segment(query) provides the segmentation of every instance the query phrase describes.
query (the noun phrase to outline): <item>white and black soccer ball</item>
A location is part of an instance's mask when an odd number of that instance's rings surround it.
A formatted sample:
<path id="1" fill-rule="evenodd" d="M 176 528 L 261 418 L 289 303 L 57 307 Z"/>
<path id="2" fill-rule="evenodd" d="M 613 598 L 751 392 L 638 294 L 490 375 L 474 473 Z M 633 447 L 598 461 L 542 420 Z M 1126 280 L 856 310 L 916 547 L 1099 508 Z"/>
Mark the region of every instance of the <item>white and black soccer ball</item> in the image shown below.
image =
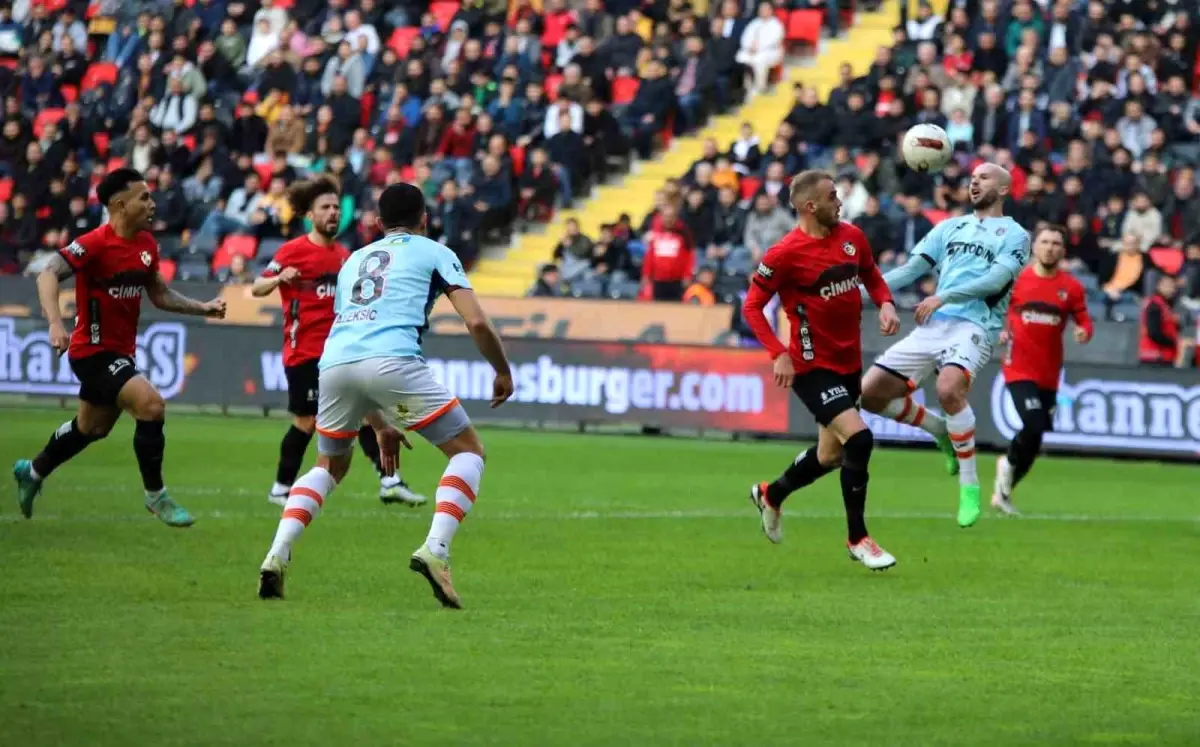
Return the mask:
<path id="1" fill-rule="evenodd" d="M 937 173 L 943 170 L 952 157 L 952 147 L 946 132 L 941 128 L 932 124 L 919 124 L 908 130 L 904 137 L 902 145 L 903 156 L 908 166 L 913 170 L 924 173 Z"/>

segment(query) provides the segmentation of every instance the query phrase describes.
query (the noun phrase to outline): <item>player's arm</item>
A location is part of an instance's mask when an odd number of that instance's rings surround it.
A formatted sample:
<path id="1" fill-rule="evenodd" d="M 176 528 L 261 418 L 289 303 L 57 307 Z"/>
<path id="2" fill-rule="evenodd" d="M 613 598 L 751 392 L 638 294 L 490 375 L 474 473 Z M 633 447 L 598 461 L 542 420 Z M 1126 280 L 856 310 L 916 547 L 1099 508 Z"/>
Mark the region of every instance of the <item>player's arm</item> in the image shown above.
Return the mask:
<path id="1" fill-rule="evenodd" d="M 446 294 L 456 311 L 462 319 L 477 348 L 495 371 L 494 395 L 491 403 L 491 407 L 497 407 L 509 398 L 513 392 L 513 385 L 511 369 L 499 335 L 479 303 L 474 291 L 467 287 L 454 286 Z"/>
<path id="2" fill-rule="evenodd" d="M 285 250 L 274 258 L 261 275 L 254 280 L 251 289 L 251 294 L 255 297 L 263 297 L 271 294 L 281 285 L 290 284 L 298 278 L 300 273 L 297 268 L 287 265 L 287 258 L 283 256 Z"/>
<path id="3" fill-rule="evenodd" d="M 984 275 L 940 294 L 939 298 L 943 304 L 959 303 L 977 299 L 983 299 L 1001 292 L 1014 281 L 1028 260 L 1030 240 L 1027 232 L 1020 230 L 1011 232 L 1005 239 L 998 256 Z"/>
<path id="4" fill-rule="evenodd" d="M 1074 337 L 1077 343 L 1084 344 L 1091 340 L 1094 334 L 1095 327 L 1087 307 L 1086 297 L 1082 287 L 1077 285 L 1072 290 L 1072 298 L 1071 315 L 1075 325 Z"/>
<path id="5" fill-rule="evenodd" d="M 65 352 L 69 344 L 69 337 L 66 332 L 59 304 L 60 283 L 74 274 L 75 269 L 62 254 L 55 254 L 48 262 L 36 278 L 37 291 L 40 305 L 49 328 L 49 342 L 60 353 Z"/>
<path id="6" fill-rule="evenodd" d="M 945 220 L 933 228 L 914 248 L 905 264 L 890 271 L 883 278 L 889 289 L 893 291 L 902 290 L 914 284 L 921 278 L 927 275 L 936 267 L 944 252 Z"/>
<path id="7" fill-rule="evenodd" d="M 765 312 L 765 307 L 777 293 L 786 267 L 778 247 L 774 247 L 765 254 L 751 278 L 749 288 L 743 303 L 742 313 L 744 318 L 758 341 L 768 352 L 774 361 L 787 354 L 787 348 L 778 338 L 771 326 Z"/>
<path id="8" fill-rule="evenodd" d="M 224 318 L 226 311 L 226 303 L 224 299 L 219 297 L 207 302 L 202 302 L 186 296 L 170 288 L 160 273 L 155 271 L 151 280 L 147 287 L 148 295 L 151 301 L 156 307 L 165 311 L 188 315 L 203 316 L 214 318 Z"/>

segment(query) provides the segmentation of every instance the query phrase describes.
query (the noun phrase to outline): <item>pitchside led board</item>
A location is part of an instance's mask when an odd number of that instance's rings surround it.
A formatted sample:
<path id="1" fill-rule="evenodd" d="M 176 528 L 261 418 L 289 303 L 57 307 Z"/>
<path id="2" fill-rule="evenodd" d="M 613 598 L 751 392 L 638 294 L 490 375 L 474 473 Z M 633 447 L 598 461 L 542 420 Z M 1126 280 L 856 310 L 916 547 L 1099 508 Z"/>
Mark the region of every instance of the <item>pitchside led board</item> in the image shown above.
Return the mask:
<path id="1" fill-rule="evenodd" d="M 477 420 L 639 425 L 814 437 L 817 425 L 790 393 L 773 385 L 770 361 L 760 350 L 633 343 L 514 339 L 505 342 L 514 365 L 516 391 L 513 400 L 498 411 L 488 408 L 493 374 L 466 337 L 449 335 L 428 339 L 425 348 L 429 364 Z M 1200 455 L 1200 391 L 1193 372 L 1077 364 L 1066 370 L 1055 415 L 1055 432 L 1046 437 L 1048 449 L 1180 458 Z M 192 405 L 283 408 L 286 383 L 281 362 L 279 329 L 255 327 L 221 327 L 158 321 L 145 325 L 137 344 L 137 365 L 169 400 Z M 78 386 L 65 360 L 54 355 L 40 319 L 0 317 L 0 393 L 73 398 Z M 972 405 L 981 416 L 976 438 L 985 445 L 1006 443 L 1021 425 L 994 364 L 983 371 L 972 395 Z M 872 415 L 866 418 L 880 441 L 928 441 L 925 433 Z"/>

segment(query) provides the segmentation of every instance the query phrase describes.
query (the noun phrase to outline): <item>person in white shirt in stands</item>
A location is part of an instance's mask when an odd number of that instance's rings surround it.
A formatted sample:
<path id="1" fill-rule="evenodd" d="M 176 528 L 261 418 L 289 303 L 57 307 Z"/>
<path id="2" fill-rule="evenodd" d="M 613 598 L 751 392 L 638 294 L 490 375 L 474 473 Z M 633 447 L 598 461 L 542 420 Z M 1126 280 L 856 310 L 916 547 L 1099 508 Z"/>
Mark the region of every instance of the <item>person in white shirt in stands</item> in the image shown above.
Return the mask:
<path id="1" fill-rule="evenodd" d="M 353 49 L 362 50 L 358 39 L 363 38 L 367 39 L 365 52 L 369 55 L 374 56 L 380 53 L 381 42 L 377 31 L 373 25 L 363 23 L 360 11 L 352 10 L 346 13 L 344 21 L 346 29 L 344 40 L 351 43 Z"/>
<path id="2" fill-rule="evenodd" d="M 751 68 L 753 79 L 753 89 L 757 94 L 765 91 L 767 87 L 770 71 L 783 61 L 784 50 L 785 28 L 775 15 L 772 3 L 763 2 L 759 4 L 757 17 L 747 25 L 740 39 L 740 49 L 736 57 L 736 61 Z"/>

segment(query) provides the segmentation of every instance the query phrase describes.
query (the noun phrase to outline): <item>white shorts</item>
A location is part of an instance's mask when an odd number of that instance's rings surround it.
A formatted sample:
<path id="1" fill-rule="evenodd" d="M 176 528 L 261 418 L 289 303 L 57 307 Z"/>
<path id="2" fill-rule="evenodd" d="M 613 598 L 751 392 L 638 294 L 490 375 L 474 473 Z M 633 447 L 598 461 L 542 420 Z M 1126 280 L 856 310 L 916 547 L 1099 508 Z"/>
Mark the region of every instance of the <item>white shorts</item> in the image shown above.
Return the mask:
<path id="1" fill-rule="evenodd" d="M 436 378 L 422 359 L 414 357 L 380 357 L 333 366 L 320 371 L 317 425 L 319 451 L 328 455 L 345 453 L 350 447 L 364 417 L 372 411 L 380 411 L 391 425 L 418 433 L 436 446 L 452 439 L 471 425 L 469 418 L 456 398 Z"/>
<path id="2" fill-rule="evenodd" d="M 991 358 L 993 351 L 989 333 L 974 323 L 964 320 L 935 317 L 894 344 L 875 361 L 875 365 L 910 382 L 913 389 L 932 373 L 948 366 L 955 366 L 964 370 L 974 380 Z"/>

